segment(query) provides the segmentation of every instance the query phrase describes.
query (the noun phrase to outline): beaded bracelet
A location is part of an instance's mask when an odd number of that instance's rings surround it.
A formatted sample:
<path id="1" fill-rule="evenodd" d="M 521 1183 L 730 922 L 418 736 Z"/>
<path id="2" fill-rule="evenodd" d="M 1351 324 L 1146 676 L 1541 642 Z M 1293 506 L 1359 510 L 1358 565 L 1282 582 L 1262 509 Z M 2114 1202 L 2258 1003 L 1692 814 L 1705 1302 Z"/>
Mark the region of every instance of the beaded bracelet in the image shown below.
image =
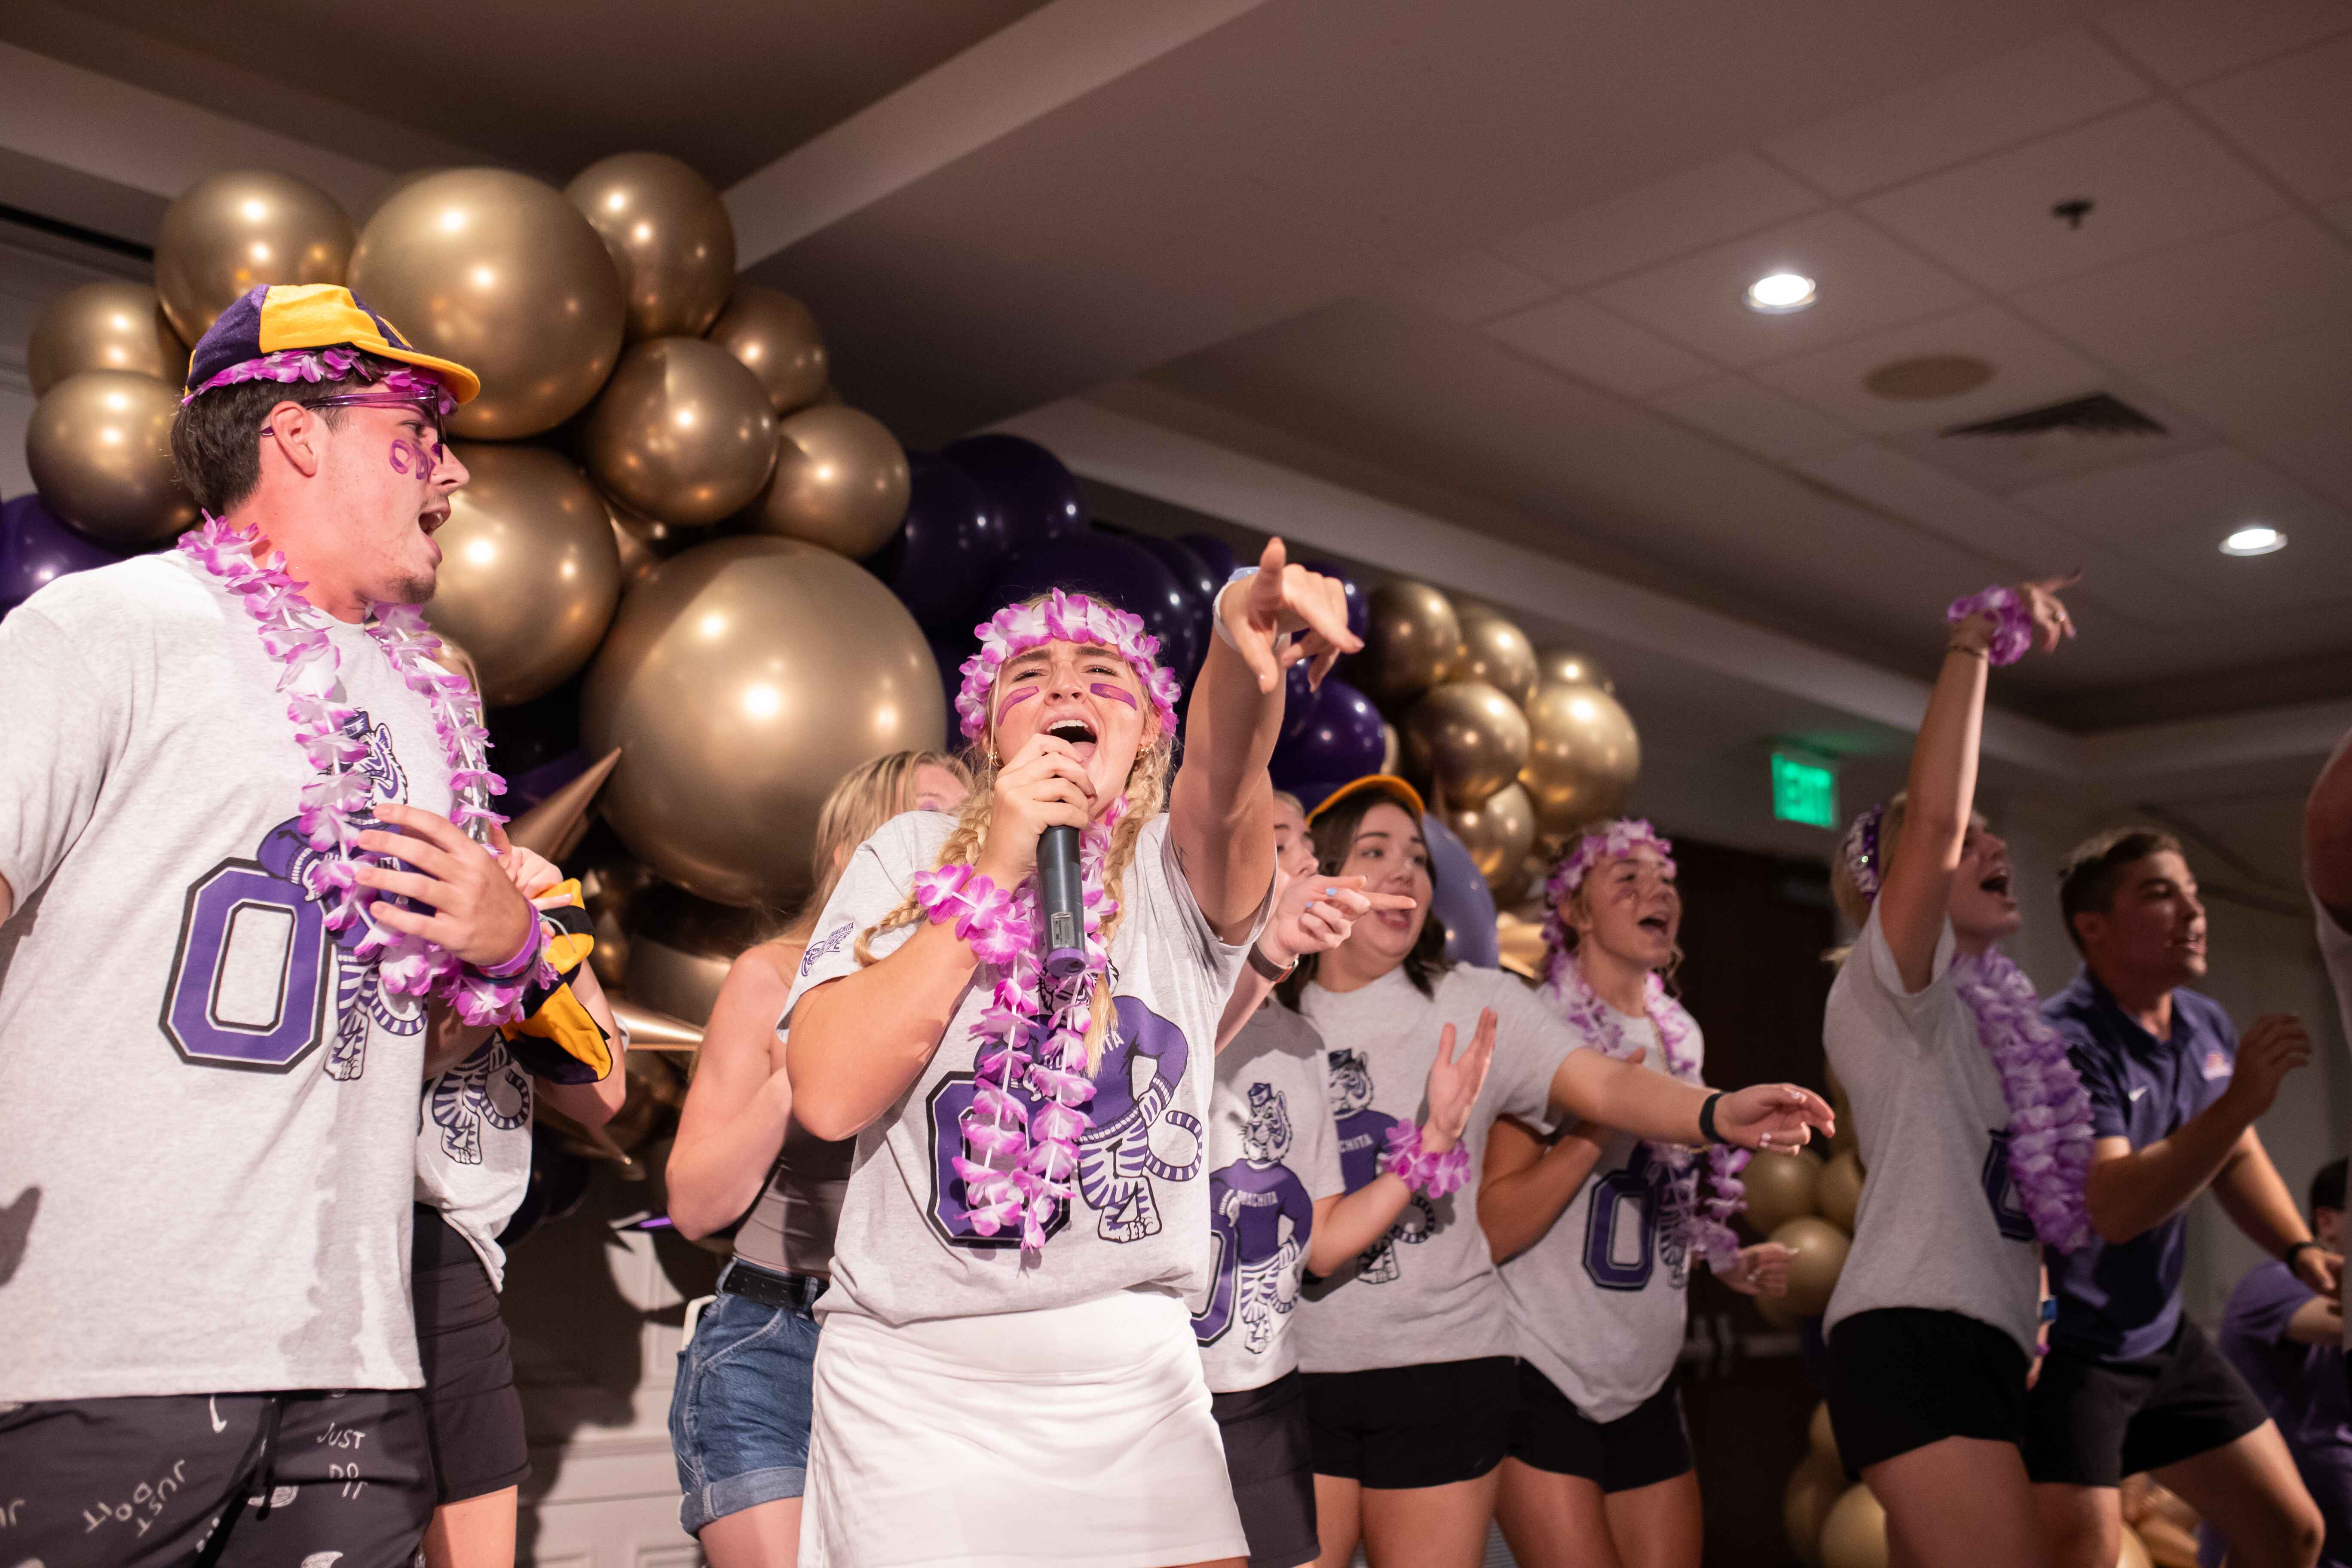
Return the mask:
<path id="1" fill-rule="evenodd" d="M 917 901 L 934 923 L 953 923 L 957 937 L 970 944 L 975 956 L 984 963 L 1000 966 L 1011 963 L 1018 953 L 1032 945 L 1034 931 L 1024 913 L 1015 906 L 1012 894 L 997 887 L 990 878 L 968 865 L 957 864 L 917 874 L 912 884 Z"/>
<path id="2" fill-rule="evenodd" d="M 1410 1188 L 1441 1198 L 1463 1187 L 1467 1181 L 1471 1163 L 1466 1147 L 1459 1142 L 1444 1153 L 1431 1153 L 1423 1147 L 1423 1130 L 1419 1125 L 1401 1122 L 1390 1128 L 1381 1163 L 1382 1170 L 1403 1180 Z"/>
<path id="3" fill-rule="evenodd" d="M 2034 626 L 2032 616 L 2022 597 L 2008 586 L 1991 586 L 1975 595 L 1955 599 L 1947 610 L 1948 624 L 1956 626 L 1973 617 L 1983 616 L 1991 621 L 1993 629 L 1985 655 L 1992 666 L 2005 666 L 2020 660 L 2032 645 Z"/>

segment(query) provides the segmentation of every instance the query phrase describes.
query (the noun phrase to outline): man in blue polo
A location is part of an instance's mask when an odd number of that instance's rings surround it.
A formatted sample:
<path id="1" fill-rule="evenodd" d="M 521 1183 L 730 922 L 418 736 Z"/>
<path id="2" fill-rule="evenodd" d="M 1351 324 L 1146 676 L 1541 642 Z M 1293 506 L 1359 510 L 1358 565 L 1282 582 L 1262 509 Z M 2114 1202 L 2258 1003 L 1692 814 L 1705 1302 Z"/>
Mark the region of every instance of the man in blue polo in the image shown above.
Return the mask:
<path id="1" fill-rule="evenodd" d="M 2324 1527 L 2281 1435 L 2239 1374 L 2180 1310 L 2189 1204 L 2207 1187 L 2243 1232 L 2319 1295 L 2336 1296 L 2341 1258 L 2315 1243 L 2253 1129 L 2288 1073 L 2309 1060 L 2310 1039 L 2297 1018 L 2266 1014 L 2240 1040 L 2221 1005 L 2185 986 L 2206 973 L 2205 914 L 2179 845 L 2166 834 L 2129 828 L 2104 834 L 2075 848 L 2062 869 L 2061 908 L 2085 967 L 2042 1011 L 2065 1039 L 2094 1107 L 2095 1149 L 2086 1190 L 2095 1237 L 2082 1248 L 2046 1259 L 2058 1310 L 2048 1357 L 2030 1397 L 2026 1459 L 2057 1568 L 2112 1568 L 2121 1549 L 2120 1480 L 2149 1470 L 2231 1537 L 2235 1568 L 2313 1568 Z"/>

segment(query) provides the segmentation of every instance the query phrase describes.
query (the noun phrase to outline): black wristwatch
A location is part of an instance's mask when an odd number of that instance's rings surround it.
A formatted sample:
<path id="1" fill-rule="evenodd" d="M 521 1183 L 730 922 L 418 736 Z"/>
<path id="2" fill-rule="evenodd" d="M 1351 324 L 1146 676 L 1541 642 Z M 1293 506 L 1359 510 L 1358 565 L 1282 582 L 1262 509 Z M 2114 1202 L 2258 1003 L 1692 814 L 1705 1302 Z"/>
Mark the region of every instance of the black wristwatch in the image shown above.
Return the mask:
<path id="1" fill-rule="evenodd" d="M 2292 1268 L 2299 1252 L 2305 1249 L 2320 1249 L 2321 1244 L 2315 1239 L 2304 1239 L 2288 1245 L 2281 1255 L 2281 1260 Z"/>
<path id="2" fill-rule="evenodd" d="M 1717 1130 L 1715 1118 L 1717 1104 L 1725 1096 L 1726 1091 L 1717 1090 L 1711 1093 L 1703 1104 L 1698 1120 L 1698 1126 L 1704 1142 L 1709 1144 L 1722 1144 L 1727 1142 Z"/>
<path id="3" fill-rule="evenodd" d="M 1247 951 L 1247 963 L 1253 971 L 1269 982 L 1278 984 L 1289 976 L 1297 966 L 1298 959 L 1295 956 L 1287 965 L 1276 966 L 1264 953 L 1257 942 L 1252 942 Z"/>

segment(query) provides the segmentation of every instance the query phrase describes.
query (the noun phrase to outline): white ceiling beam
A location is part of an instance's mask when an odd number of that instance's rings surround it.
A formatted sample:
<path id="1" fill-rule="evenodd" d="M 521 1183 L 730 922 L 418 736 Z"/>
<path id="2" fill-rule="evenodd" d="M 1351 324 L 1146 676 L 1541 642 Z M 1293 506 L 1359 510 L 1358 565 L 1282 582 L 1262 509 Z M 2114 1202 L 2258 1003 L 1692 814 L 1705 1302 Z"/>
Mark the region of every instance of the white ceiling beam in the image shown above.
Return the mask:
<path id="1" fill-rule="evenodd" d="M 739 268 L 746 268 L 971 153 L 1258 6 L 1258 0 L 1054 0 L 738 182 L 723 195 L 736 229 Z"/>

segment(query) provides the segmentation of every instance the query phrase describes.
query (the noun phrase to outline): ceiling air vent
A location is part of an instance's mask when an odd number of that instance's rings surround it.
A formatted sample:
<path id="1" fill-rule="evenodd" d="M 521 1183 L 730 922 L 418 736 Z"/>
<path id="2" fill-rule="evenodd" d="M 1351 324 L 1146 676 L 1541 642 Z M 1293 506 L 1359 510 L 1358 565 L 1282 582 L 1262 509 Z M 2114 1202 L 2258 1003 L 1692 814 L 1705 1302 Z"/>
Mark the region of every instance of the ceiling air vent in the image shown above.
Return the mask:
<path id="1" fill-rule="evenodd" d="M 2098 394 L 1948 428 L 1940 433 L 1947 437 L 2029 437 L 2057 432 L 2084 436 L 2164 436 L 2167 426 L 2109 394 Z"/>

